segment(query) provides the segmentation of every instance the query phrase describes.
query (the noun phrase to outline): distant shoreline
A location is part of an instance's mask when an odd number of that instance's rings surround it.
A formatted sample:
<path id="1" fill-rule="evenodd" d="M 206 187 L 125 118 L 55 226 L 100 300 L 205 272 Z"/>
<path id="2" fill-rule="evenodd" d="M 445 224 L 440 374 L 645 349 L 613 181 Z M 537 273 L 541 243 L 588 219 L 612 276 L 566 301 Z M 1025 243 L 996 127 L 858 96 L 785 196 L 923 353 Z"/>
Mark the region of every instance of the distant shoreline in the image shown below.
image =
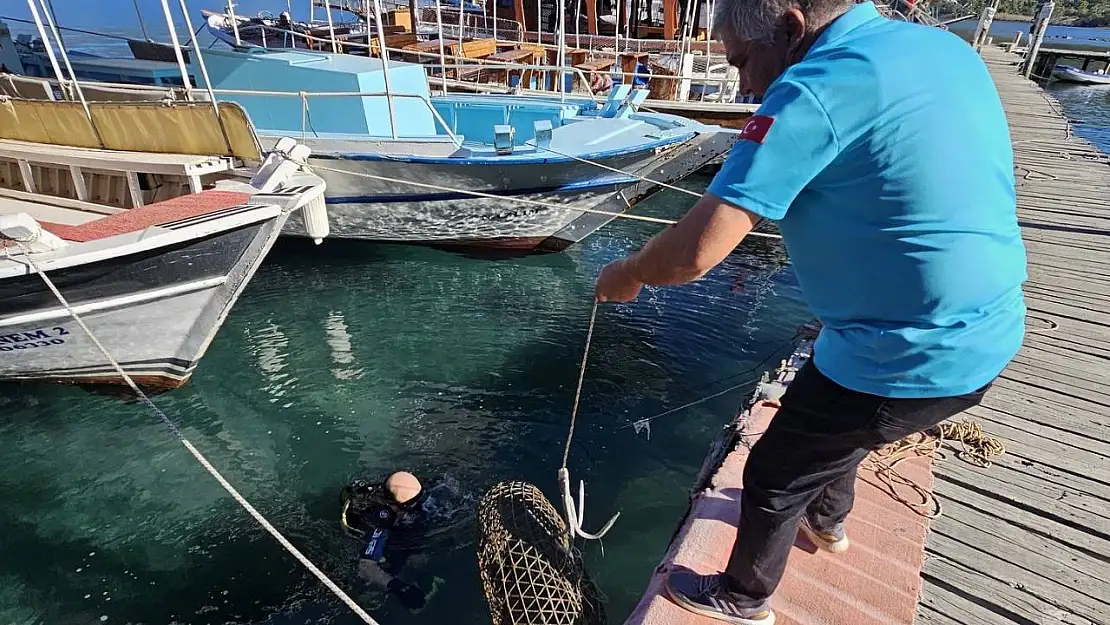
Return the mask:
<path id="1" fill-rule="evenodd" d="M 1059 19 L 1054 17 L 1051 23 L 1052 25 L 1076 27 L 1104 28 L 1110 25 L 1110 17 L 1095 18 L 1093 19 L 1089 18 L 1083 19 L 1075 17 L 1064 17 Z M 998 20 L 1031 23 L 1033 20 L 1033 16 L 1029 15 L 1002 13 L 996 13 L 994 20 Z"/>

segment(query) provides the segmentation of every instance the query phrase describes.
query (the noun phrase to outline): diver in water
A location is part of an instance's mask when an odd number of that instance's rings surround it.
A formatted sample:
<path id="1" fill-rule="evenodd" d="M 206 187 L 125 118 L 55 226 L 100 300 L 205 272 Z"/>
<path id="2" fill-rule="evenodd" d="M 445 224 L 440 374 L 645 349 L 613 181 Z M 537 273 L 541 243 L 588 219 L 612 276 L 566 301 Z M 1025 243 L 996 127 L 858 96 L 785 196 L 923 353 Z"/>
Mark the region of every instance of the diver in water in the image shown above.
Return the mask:
<path id="1" fill-rule="evenodd" d="M 424 494 L 419 480 L 409 472 L 394 472 L 378 483 L 356 480 L 342 489 L 342 503 L 341 524 L 346 533 L 363 541 L 359 562 L 359 576 L 368 583 L 382 588 L 396 597 L 409 610 L 420 610 L 428 600 L 425 592 L 419 586 L 398 578 L 410 553 L 404 546 L 406 535 L 418 534 L 423 526 L 422 509 Z M 401 543 L 390 548 L 391 541 Z"/>

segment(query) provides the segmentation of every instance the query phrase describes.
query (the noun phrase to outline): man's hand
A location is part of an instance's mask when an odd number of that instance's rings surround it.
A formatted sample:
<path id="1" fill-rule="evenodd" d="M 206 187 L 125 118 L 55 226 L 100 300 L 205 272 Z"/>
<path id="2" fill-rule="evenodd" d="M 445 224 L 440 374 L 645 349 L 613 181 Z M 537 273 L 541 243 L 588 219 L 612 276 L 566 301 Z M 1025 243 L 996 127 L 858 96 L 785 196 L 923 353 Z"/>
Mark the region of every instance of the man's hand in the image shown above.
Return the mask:
<path id="1" fill-rule="evenodd" d="M 597 298 L 601 301 L 629 302 L 635 299 L 644 285 L 666 286 L 684 284 L 698 279 L 720 263 L 743 239 L 760 219 L 757 215 L 737 206 L 731 205 L 707 192 L 677 223 L 654 236 L 641 249 L 630 256 L 606 265 L 599 276 L 595 289 Z"/>
<path id="2" fill-rule="evenodd" d="M 644 284 L 632 276 L 629 270 L 625 258 L 607 264 L 599 274 L 595 287 L 595 293 L 598 300 L 602 302 L 628 302 L 634 300 L 640 292 Z"/>

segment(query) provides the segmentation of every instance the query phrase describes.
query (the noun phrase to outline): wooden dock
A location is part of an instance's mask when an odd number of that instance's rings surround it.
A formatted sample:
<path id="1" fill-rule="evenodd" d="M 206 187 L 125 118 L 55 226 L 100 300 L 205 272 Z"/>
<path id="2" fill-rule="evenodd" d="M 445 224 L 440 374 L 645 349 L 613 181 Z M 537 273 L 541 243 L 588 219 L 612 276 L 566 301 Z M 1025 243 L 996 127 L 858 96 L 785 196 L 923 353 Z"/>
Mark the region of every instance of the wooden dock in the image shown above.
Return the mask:
<path id="1" fill-rule="evenodd" d="M 982 50 L 1006 109 L 1014 144 L 1019 216 L 1029 257 L 1029 280 L 1026 287 L 1029 332 L 1023 349 L 982 403 L 968 414 L 1006 446 L 1006 453 L 989 468 L 979 469 L 950 456 L 934 464 L 934 491 L 945 508 L 928 535 L 922 576 L 924 583 L 916 622 L 927 625 L 1037 623 L 1110 624 L 1110 299 L 1110 167 L 1107 156 L 1073 135 L 1061 109 L 1039 86 L 1018 76 L 1018 56 L 990 46 Z"/>

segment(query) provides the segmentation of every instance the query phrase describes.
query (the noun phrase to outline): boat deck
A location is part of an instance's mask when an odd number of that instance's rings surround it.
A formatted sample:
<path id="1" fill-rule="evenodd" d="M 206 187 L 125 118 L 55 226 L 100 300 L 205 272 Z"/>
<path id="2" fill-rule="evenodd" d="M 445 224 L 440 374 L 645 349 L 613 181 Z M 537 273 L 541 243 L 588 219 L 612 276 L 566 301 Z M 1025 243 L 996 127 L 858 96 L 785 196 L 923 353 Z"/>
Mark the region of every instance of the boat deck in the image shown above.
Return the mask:
<path id="1" fill-rule="evenodd" d="M 1007 451 L 988 468 L 978 468 L 947 452 L 930 471 L 928 455 L 898 465 L 904 475 L 933 490 L 944 512 L 931 524 L 875 485 L 873 472 L 861 471 L 857 508 L 847 527 L 854 544 L 848 553 L 838 556 L 795 549 L 776 600 L 780 623 L 856 625 L 905 623 L 990 625 L 1055 623 L 1110 624 L 1110 585 L 1106 581 L 1110 552 L 1110 348 L 1110 262 L 1109 157 L 1073 135 L 1061 109 L 1037 85 L 1018 76 L 1016 56 L 991 47 L 982 51 L 1003 100 L 1014 144 L 1019 216 L 1029 256 L 1029 280 L 1026 286 L 1029 331 L 1023 349 L 979 407 L 965 415 L 1003 443 Z M 708 571 L 723 568 L 735 533 L 743 464 L 748 447 L 773 413 L 775 404 L 762 401 L 740 416 L 723 462 L 709 466 L 712 479 L 698 496 L 628 624 L 711 625 L 716 622 L 679 609 L 661 593 L 663 571 L 683 567 Z"/>

